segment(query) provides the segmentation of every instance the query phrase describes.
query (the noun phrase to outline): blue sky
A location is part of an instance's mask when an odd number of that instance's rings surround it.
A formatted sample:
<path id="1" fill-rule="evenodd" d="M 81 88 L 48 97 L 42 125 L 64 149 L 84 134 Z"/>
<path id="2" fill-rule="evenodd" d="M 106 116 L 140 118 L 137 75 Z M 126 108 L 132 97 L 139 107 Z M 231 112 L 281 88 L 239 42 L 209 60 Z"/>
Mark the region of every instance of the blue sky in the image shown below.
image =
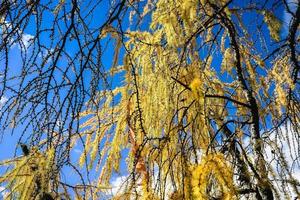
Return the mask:
<path id="1" fill-rule="evenodd" d="M 12 129 L 7 129 L 4 133 L 0 145 L 0 160 L 8 159 L 14 156 L 18 139 L 20 135 L 24 128 L 24 126 L 19 126 L 14 129 L 14 134 L 11 134 Z M 20 51 L 20 47 L 18 45 L 14 45 L 12 49 L 10 49 L 9 63 L 10 69 L 9 74 L 12 75 L 20 73 L 20 67 L 22 63 Z M 99 6 L 95 12 L 94 19 L 92 20 L 91 27 L 97 27 L 105 21 L 107 17 L 107 12 L 103 12 L 103 10 L 107 10 L 108 7 L 108 1 L 103 1 L 102 6 L 106 5 L 107 7 L 103 7 Z M 32 22 L 25 31 L 22 36 L 23 43 L 25 48 L 27 48 L 28 52 L 32 51 L 32 48 L 30 44 L 30 40 L 32 39 L 35 32 L 35 26 Z M 109 45 L 103 56 L 103 60 L 104 68 L 108 70 L 111 65 L 111 62 L 113 58 L 113 47 Z M 112 184 L 117 185 L 121 183 L 127 173 L 125 162 L 122 162 L 120 174 L 114 174 Z M 281 9 L 283 11 L 280 13 L 275 13 L 281 17 L 284 23 L 284 27 L 282 31 L 282 36 L 285 37 L 287 33 L 287 26 L 290 19 L 289 15 Z M 66 181 L 69 183 L 74 184 L 78 182 L 78 178 L 74 177 L 74 173 L 66 168 L 63 173 Z M 66 51 L 72 56 L 77 50 L 76 44 L 71 41 L 66 44 Z M 111 85 L 116 86 L 120 83 L 122 79 L 121 75 L 110 79 Z M 72 158 L 75 160 L 80 154 L 82 147 L 78 146 L 72 154 Z M 48 39 L 49 35 L 44 34 L 41 39 L 45 45 L 50 45 L 50 41 Z M 50 24 L 53 18 L 49 15 L 48 20 L 44 21 L 45 25 Z M 59 64 L 62 65 L 67 65 L 66 59 L 62 58 Z M 7 96 L 0 100 L 0 103 L 4 103 L 5 99 L 10 97 L 8 93 Z M 20 148 L 17 148 L 16 154 L 21 155 Z M 0 175 L 4 172 L 5 168 L 0 168 Z M 87 83 L 90 80 L 88 72 L 86 75 L 87 79 Z M 125 53 L 122 50 L 120 57 Z M 103 44 L 104 44 L 108 41 L 104 39 Z M 122 59 L 120 59 L 119 64 L 122 64 Z M 3 66 L 0 66 L 0 71 L 2 70 Z M 217 60 L 215 64 L 220 64 Z M 251 17 L 252 16 L 248 16 L 250 21 Z M 29 133 L 33 130 L 28 130 Z M 128 24 L 126 21 L 124 25 Z M 265 26 L 265 32 L 267 29 Z M 4 64 L 0 62 L 0 65 Z M 21 141 L 26 143 L 27 141 Z M 101 86 L 98 88 L 101 89 Z"/>
<path id="2" fill-rule="evenodd" d="M 0 141 L 0 161 L 14 157 L 16 152 L 17 157 L 23 154 L 20 149 L 17 145 L 18 140 L 25 127 L 21 125 L 13 129 L 10 128 L 6 129 Z M 21 48 L 18 43 L 12 46 L 9 52 L 9 66 L 8 77 L 11 77 L 21 72 L 22 61 Z M 90 28 L 94 28 L 98 27 L 105 22 L 108 16 L 108 11 L 109 1 L 102 1 L 101 5 L 98 6 L 94 12 L 93 20 L 88 18 L 85 20 L 91 20 Z M 31 54 L 34 52 L 31 44 L 32 40 L 35 34 L 35 25 L 33 20 L 27 27 L 22 34 L 21 39 L 22 45 L 22 49 L 27 51 L 27 53 Z M 103 62 L 104 68 L 108 69 L 111 65 L 113 54 L 113 47 L 111 42 L 103 55 Z M 63 177 L 67 183 L 72 184 L 78 183 L 78 176 L 74 176 L 74 172 L 67 168 L 63 170 Z M 78 49 L 77 45 L 70 40 L 68 40 L 65 49 L 69 55 L 73 56 Z M 43 44 L 51 48 L 51 43 L 49 39 L 49 34 L 42 34 L 40 39 Z M 81 153 L 81 148 L 79 144 L 73 152 L 71 156 L 74 160 L 78 158 Z M 53 15 L 45 16 L 43 23 L 45 27 L 52 23 Z M 8 100 L 10 100 L 11 93 L 6 93 L 4 97 L 0 101 L 1 104 L 3 104 Z M 26 134 L 30 134 L 33 131 L 30 127 L 21 141 L 28 144 L 29 141 L 26 140 Z M 62 57 L 57 65 L 68 65 L 66 58 Z M 85 73 L 86 83 L 90 82 L 90 75 Z M 116 80 L 114 79 L 110 80 L 113 85 L 117 85 L 120 80 Z M 0 167 L 0 174 L 4 173 L 5 169 L 4 167 Z M 1 60 L 0 65 L 0 70 L 3 70 L 4 64 Z M 62 80 L 58 77 L 62 74 L 57 74 L 57 80 Z M 103 47 L 108 40 L 103 40 Z M 84 2 L 82 4 L 83 9 L 85 7 Z M 62 29 L 66 28 L 62 23 Z M 18 83 L 10 82 L 13 85 Z M 95 34 L 97 35 L 100 33 L 96 32 Z M 68 74 L 71 78 L 72 74 Z M 62 95 L 66 95 L 63 92 Z M 100 85 L 99 89 L 102 87 Z M 77 163 L 76 161 L 73 163 Z"/>
<path id="3" fill-rule="evenodd" d="M 9 67 L 8 77 L 21 73 L 22 58 L 21 49 L 26 50 L 28 54 L 37 53 L 33 50 L 32 43 L 35 33 L 36 26 L 32 20 L 22 34 L 21 38 L 22 48 L 17 43 L 10 49 L 9 58 Z M 5 130 L 0 146 L 0 160 L 8 159 L 13 157 L 22 155 L 21 149 L 17 145 L 18 140 L 25 126 L 20 125 L 13 129 L 9 128 Z M 107 10 L 109 5 L 107 1 L 102 1 L 101 5 L 97 6 L 92 19 L 87 18 L 86 20 L 91 20 L 90 29 L 101 26 L 108 16 Z M 111 41 L 106 38 L 101 42 L 104 48 L 107 44 L 107 46 L 102 56 L 103 66 L 104 69 L 109 69 L 112 65 L 114 45 L 115 41 Z M 70 167 L 64 167 L 62 174 L 62 179 L 69 184 L 78 184 L 79 178 Z M 74 40 L 68 40 L 65 49 L 71 57 L 78 51 L 78 47 Z M 72 158 L 75 164 L 82 152 L 82 145 L 78 143 L 71 155 L 71 160 Z M 117 76 L 108 79 L 110 86 L 115 87 L 121 83 L 121 73 Z M 49 39 L 49 34 L 45 33 L 41 35 L 41 42 L 50 48 L 54 49 Z M 114 174 L 112 179 L 121 180 L 116 177 L 127 174 L 127 170 L 124 158 L 120 170 L 120 174 Z M 45 17 L 43 23 L 45 27 L 52 23 L 53 17 L 54 16 L 50 15 Z M 28 144 L 30 142 L 26 139 L 26 135 L 32 133 L 32 129 L 30 127 L 21 141 Z M 67 65 L 67 58 L 61 57 L 58 64 L 62 66 Z M 1 99 L 2 103 L 10 99 L 10 94 L 6 92 L 6 96 Z M 122 58 L 124 54 L 124 50 L 121 50 L 119 57 L 120 57 L 119 64 L 122 64 Z M 88 72 L 85 75 L 86 80 L 85 81 L 87 85 L 91 78 Z M 0 167 L 0 174 L 4 173 L 6 169 L 5 167 Z M 91 172 L 90 177 L 95 177 L 95 173 L 92 169 Z M 0 71 L 4 67 L 4 63 L 0 63 Z M 124 20 L 124 28 L 129 20 Z M 60 81 L 59 77 L 62 74 L 57 74 L 56 78 Z M 62 25 L 62 29 L 65 31 L 66 27 Z M 40 52 L 40 56 L 44 56 L 41 54 L 48 52 Z M 84 8 L 84 1 L 81 7 Z M 102 86 L 99 84 L 99 91 Z M 95 36 L 100 33 L 95 32 Z M 129 18 L 126 15 L 124 19 Z M 69 74 L 70 78 L 73 74 Z M 62 95 L 66 95 L 63 92 Z M 12 130 L 14 134 L 11 134 Z"/>

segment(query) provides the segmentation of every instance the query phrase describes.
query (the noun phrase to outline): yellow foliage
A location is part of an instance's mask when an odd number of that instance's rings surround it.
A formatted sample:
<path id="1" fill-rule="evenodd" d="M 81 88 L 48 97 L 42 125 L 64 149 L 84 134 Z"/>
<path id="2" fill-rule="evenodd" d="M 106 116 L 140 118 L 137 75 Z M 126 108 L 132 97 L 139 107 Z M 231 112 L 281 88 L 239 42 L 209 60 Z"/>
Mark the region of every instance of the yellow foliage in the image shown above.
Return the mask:
<path id="1" fill-rule="evenodd" d="M 58 176 L 53 174 L 54 166 L 54 156 L 55 152 L 54 148 L 51 148 L 46 151 L 46 153 L 42 153 L 39 151 L 33 148 L 28 156 L 24 156 L 18 159 L 13 160 L 9 162 L 3 163 L 3 165 L 12 165 L 12 168 L 6 172 L 0 180 L 0 184 L 6 183 L 6 189 L 8 193 L 5 198 L 10 199 L 13 197 L 16 197 L 21 200 L 26 200 L 31 199 L 45 192 L 49 192 L 50 181 L 50 177 Z M 39 185 L 39 189 L 37 189 L 37 184 Z"/>
<path id="2" fill-rule="evenodd" d="M 283 56 L 285 57 L 280 57 L 275 60 L 273 66 L 272 70 L 270 70 L 268 78 L 269 78 L 269 80 L 273 81 L 275 85 L 275 106 L 278 113 L 282 113 L 282 108 L 286 106 L 287 104 L 287 98 L 288 92 L 287 94 L 288 89 L 294 89 L 295 86 L 293 82 L 291 74 L 291 70 L 289 60 L 289 56 Z"/>
<path id="3" fill-rule="evenodd" d="M 99 158 L 98 166 L 102 166 L 97 185 L 108 184 L 113 171 L 119 171 L 122 152 L 129 150 L 126 160 L 128 171 L 136 175 L 137 180 L 144 176 L 139 172 L 143 171 L 153 175 L 158 167 L 160 180 L 168 180 L 172 177 L 173 184 L 181 188 L 184 184 L 184 193 L 180 190 L 175 192 L 167 191 L 166 197 L 174 198 L 187 197 L 190 190 L 195 199 L 207 199 L 209 195 L 207 191 L 211 184 L 216 192 L 224 199 L 236 199 L 236 194 L 233 177 L 233 169 L 221 153 L 213 153 L 203 156 L 200 164 L 192 167 L 190 177 L 183 177 L 187 170 L 183 167 L 189 164 L 199 162 L 198 153 L 218 143 L 222 143 L 227 136 L 222 135 L 222 142 L 219 138 L 223 130 L 218 131 L 218 135 L 215 139 L 216 130 L 222 126 L 226 120 L 232 119 L 236 134 L 231 137 L 241 139 L 248 134 L 237 127 L 243 122 L 250 123 L 250 112 L 247 92 L 238 79 L 236 54 L 237 49 L 227 44 L 227 40 L 231 40 L 228 29 L 224 31 L 219 45 L 218 37 L 214 38 L 217 29 L 214 29 L 215 24 L 225 24 L 218 18 L 213 20 L 209 18 L 216 13 L 214 6 L 224 6 L 229 1 L 185 0 L 172 1 L 164 0 L 159 0 L 155 2 L 148 1 L 142 15 L 151 14 L 151 23 L 148 31 L 128 31 L 125 35 L 125 44 L 126 52 L 122 66 L 110 71 L 111 77 L 120 72 L 124 72 L 124 79 L 121 86 L 110 91 L 100 91 L 93 101 L 88 103 L 91 108 L 80 115 L 88 119 L 81 126 L 85 142 L 85 152 L 81 156 L 79 162 L 82 167 L 86 159 L 90 161 L 90 167 Z M 239 50 L 242 75 L 257 101 L 258 106 L 267 105 L 259 111 L 262 116 L 269 110 L 274 110 L 273 105 L 269 105 L 260 98 L 260 93 L 267 93 L 272 77 L 276 82 L 275 90 L 278 95 L 274 99 L 278 108 L 287 103 L 284 93 L 286 85 L 291 86 L 290 74 L 280 75 L 281 68 L 287 71 L 288 66 L 286 58 L 278 59 L 269 72 L 267 80 L 260 80 L 258 70 L 265 72 L 269 68 L 250 42 L 243 42 L 241 38 Z M 272 39 L 279 40 L 280 24 L 272 14 L 264 12 L 264 19 L 270 30 Z M 222 53 L 221 72 L 227 72 L 233 81 L 229 83 L 225 82 L 219 77 L 220 73 L 212 65 L 215 55 L 214 51 Z M 157 195 L 158 191 L 154 191 L 148 182 L 143 182 L 141 199 L 158 199 Z M 213 45 L 211 54 L 203 56 L 199 49 L 203 42 L 210 43 L 212 39 L 217 40 L 215 50 Z M 231 12 L 225 7 L 222 14 L 230 19 Z M 103 30 L 101 37 L 113 32 L 109 27 Z M 134 190 L 130 187 L 126 193 L 126 198 Z M 119 96 L 118 103 L 114 104 L 115 97 Z M 166 190 L 166 186 L 161 186 L 161 191 Z M 247 33 L 245 27 L 241 27 L 244 33 Z M 234 14 L 241 17 L 236 10 Z M 98 149 L 100 143 L 103 149 Z M 137 183 L 132 183 L 135 188 Z M 230 103 L 231 99 L 236 101 Z M 192 157 L 195 161 L 191 162 Z"/>
<path id="4" fill-rule="evenodd" d="M 195 78 L 190 84 L 190 87 L 193 94 L 196 99 L 200 99 L 199 100 L 204 98 L 204 94 L 203 79 L 202 82 L 199 78 Z"/>
<path id="5" fill-rule="evenodd" d="M 142 186 L 142 191 L 140 200 L 160 200 L 159 197 L 158 198 L 152 190 L 151 185 L 150 187 L 149 182 L 146 182 L 148 181 L 144 179 L 143 181 L 142 179 L 141 188 Z"/>
<path id="6" fill-rule="evenodd" d="M 233 172 L 230 166 L 226 161 L 223 154 L 219 153 L 210 153 L 212 154 L 204 155 L 200 164 L 195 166 L 191 166 L 191 185 L 194 199 L 199 200 L 205 200 L 209 199 L 208 186 L 209 182 L 215 179 L 217 183 L 212 187 L 220 187 L 218 188 L 212 188 L 216 190 L 221 190 L 218 193 L 222 199 L 230 200 L 236 198 L 236 194 L 234 185 L 233 180 Z"/>
<path id="7" fill-rule="evenodd" d="M 271 38 L 275 40 L 275 41 L 279 41 L 280 40 L 280 36 L 281 24 L 280 22 L 272 12 L 265 10 L 262 13 L 264 17 L 264 20 L 267 25 L 269 29 Z"/>
<path id="8" fill-rule="evenodd" d="M 96 193 L 86 195 L 96 197 L 98 191 L 107 189 L 113 173 L 121 171 L 123 156 L 126 160 L 129 185 L 125 192 L 113 199 L 128 199 L 135 198 L 155 200 L 163 195 L 172 199 L 208 199 L 213 192 L 216 198 L 229 199 L 237 199 L 233 174 L 233 166 L 225 160 L 236 161 L 235 155 L 241 156 L 240 160 L 254 173 L 248 175 L 256 181 L 261 174 L 268 178 L 268 174 L 257 171 L 257 176 L 246 161 L 259 151 L 267 144 L 267 133 L 273 124 L 282 124 L 278 112 L 287 119 L 299 123 L 299 118 L 289 115 L 289 108 L 299 109 L 298 103 L 289 101 L 293 94 L 289 92 L 295 88 L 290 52 L 285 49 L 289 47 L 281 41 L 282 49 L 278 49 L 271 55 L 267 52 L 257 52 L 257 47 L 269 45 L 259 43 L 265 39 L 260 33 L 251 38 L 243 21 L 245 17 L 244 12 L 254 12 L 262 17 L 270 32 L 270 37 L 276 41 L 280 41 L 281 23 L 270 10 L 261 10 L 253 4 L 246 7 L 228 0 L 157 0 L 112 2 L 107 22 L 99 29 L 89 30 L 89 23 L 77 26 L 83 19 L 92 20 L 93 12 L 79 7 L 84 4 L 73 5 L 64 0 L 58 0 L 53 11 L 58 20 L 65 18 L 60 15 L 63 8 L 67 11 L 72 7 L 73 12 L 66 19 L 72 22 L 68 32 L 62 40 L 62 53 L 66 53 L 63 45 L 69 44 L 68 37 L 82 39 L 80 51 L 73 59 L 69 58 L 71 66 L 67 70 L 54 66 L 53 70 L 59 69 L 67 78 L 74 70 L 76 80 L 62 105 L 72 104 L 69 108 L 61 107 L 59 115 L 72 110 L 72 120 L 65 119 L 66 123 L 73 122 L 74 116 L 79 117 L 79 133 L 71 133 L 74 129 L 70 127 L 67 143 L 59 144 L 62 150 L 66 145 L 71 151 L 77 141 L 82 142 L 83 152 L 77 160 L 82 171 L 95 168 L 100 175 L 94 181 Z M 7 189 L 21 199 L 30 199 L 34 192 L 34 184 L 40 179 L 43 191 L 49 191 L 56 153 L 53 148 L 43 153 L 34 149 L 29 156 L 21 157 L 8 163 L 13 167 L 0 179 L 0 183 L 7 183 Z M 105 49 L 114 51 L 110 69 L 98 65 L 105 55 Z M 22 107 L 21 101 L 28 97 L 22 93 L 15 93 L 22 96 L 11 103 L 7 110 Z M 138 15 L 136 20 L 131 21 L 127 30 L 123 29 L 122 17 L 127 16 L 127 10 L 131 18 Z M 89 96 L 91 90 L 93 97 L 84 105 L 86 110 L 78 114 L 74 112 L 82 108 L 81 101 L 74 101 L 82 96 L 84 100 Z M 11 125 L 17 128 L 21 115 L 18 109 L 12 117 Z M 60 88 L 66 88 L 58 85 L 48 90 L 54 92 L 53 101 L 61 94 Z M 32 105 L 38 99 L 30 88 L 24 87 L 24 94 L 27 90 L 34 94 L 32 98 L 28 96 Z M 44 74 L 43 68 L 36 70 L 28 65 L 32 76 L 36 74 Z M 115 39 L 114 48 L 103 48 L 110 39 Z M 100 84 L 105 82 L 108 87 L 121 79 L 117 87 L 106 89 Z M 245 148 L 245 137 L 260 141 L 251 143 Z M 204 152 L 217 152 L 221 147 L 224 154 L 233 156 L 227 157 L 221 153 L 210 153 L 204 156 Z M 90 89 L 87 81 L 82 79 L 83 74 L 92 79 Z M 124 54 L 123 63 L 119 67 L 119 56 Z M 56 81 L 49 75 L 50 86 Z M 41 115 L 33 110 L 27 115 Z M 164 182 L 173 183 L 170 190 Z M 48 54 L 51 58 L 55 58 L 56 52 Z M 52 119 L 52 114 L 47 114 L 47 120 Z M 43 77 L 40 86 L 34 88 L 43 88 Z M 19 36 L 11 42 L 20 41 Z M 81 199 L 80 194 L 76 194 L 76 198 Z M 77 17 L 81 12 L 83 18 Z M 86 3 L 96 7 L 94 3 Z M 260 32 L 262 27 L 256 27 Z M 15 30 L 8 35 L 14 35 Z M 100 87 L 99 92 L 93 92 Z M 260 125 L 265 123 L 265 129 Z M 80 68 L 81 74 L 76 72 Z M 131 28 L 132 23 L 137 24 Z M 259 130 L 255 136 L 254 131 Z M 54 37 L 53 44 L 57 41 Z M 57 59 L 62 57 L 57 54 Z M 255 29 L 251 26 L 251 32 Z"/>
<path id="9" fill-rule="evenodd" d="M 225 71 L 231 74 L 231 71 L 235 64 L 234 61 L 234 57 L 233 50 L 231 48 L 227 48 L 224 53 L 222 63 L 221 65 L 222 73 L 226 72 Z"/>

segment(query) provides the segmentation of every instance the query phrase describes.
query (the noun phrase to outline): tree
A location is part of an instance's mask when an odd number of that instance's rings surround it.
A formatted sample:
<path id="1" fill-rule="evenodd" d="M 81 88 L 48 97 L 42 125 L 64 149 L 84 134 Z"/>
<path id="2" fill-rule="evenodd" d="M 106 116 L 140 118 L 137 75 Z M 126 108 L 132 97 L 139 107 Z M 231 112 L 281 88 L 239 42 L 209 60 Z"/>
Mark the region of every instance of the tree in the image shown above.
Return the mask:
<path id="1" fill-rule="evenodd" d="M 27 142 L 28 146 L 21 144 L 16 147 L 27 148 L 27 153 L 1 162 L 2 166 L 9 167 L 0 179 L 10 197 L 18 199 L 75 199 L 243 199 L 281 199 L 300 198 L 300 184 L 293 171 L 299 168 L 299 126 L 300 122 L 299 85 L 299 41 L 300 3 L 296 1 L 277 0 L 271 1 L 195 0 L 121 1 L 106 2 L 102 1 L 28 1 L 19 3 L 7 0 L 2 0 L 1 5 L 1 67 L 2 72 L 0 97 L 8 99 L 2 104 L 0 117 L 3 137 L 7 137 L 7 131 L 22 127 L 23 133 L 17 133 L 20 142 Z M 111 179 L 120 168 L 127 167 L 128 175 L 119 191 L 110 197 L 106 195 L 111 186 Z M 15 44 L 20 49 L 21 61 L 19 73 L 10 73 L 10 52 Z M 81 183 L 71 184 L 62 178 L 66 167 L 72 170 Z M 81 148 L 82 154 L 74 158 L 75 148 Z M 283 9 L 290 22 L 279 17 Z M 100 9 L 105 10 L 106 14 L 99 14 Z M 288 145 L 283 146 L 284 139 Z"/>

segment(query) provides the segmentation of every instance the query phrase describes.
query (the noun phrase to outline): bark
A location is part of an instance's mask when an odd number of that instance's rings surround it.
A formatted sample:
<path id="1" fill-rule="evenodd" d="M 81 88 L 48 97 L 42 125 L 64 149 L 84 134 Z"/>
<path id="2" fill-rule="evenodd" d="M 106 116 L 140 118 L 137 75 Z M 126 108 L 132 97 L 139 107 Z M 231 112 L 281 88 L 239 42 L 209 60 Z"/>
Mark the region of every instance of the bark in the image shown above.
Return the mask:
<path id="1" fill-rule="evenodd" d="M 222 12 L 219 15 L 221 21 L 224 26 L 228 31 L 230 39 L 230 44 L 234 50 L 235 62 L 235 66 L 237 73 L 237 78 L 242 88 L 246 93 L 247 101 L 250 106 L 251 120 L 252 124 L 251 125 L 251 141 L 254 154 L 254 161 L 257 165 L 256 166 L 256 170 L 258 175 L 257 180 L 257 186 L 259 193 L 256 197 L 260 196 L 262 200 L 273 200 L 274 198 L 271 185 L 268 180 L 268 174 L 266 169 L 266 165 L 262 151 L 263 149 L 263 142 L 260 136 L 259 117 L 258 107 L 257 102 L 254 96 L 253 91 L 250 85 L 247 85 L 246 78 L 244 77 L 241 60 L 241 56 L 239 48 L 240 43 L 238 43 L 236 30 L 231 20 L 227 17 L 226 13 Z M 213 8 L 217 11 L 218 9 L 216 5 L 211 4 Z"/>

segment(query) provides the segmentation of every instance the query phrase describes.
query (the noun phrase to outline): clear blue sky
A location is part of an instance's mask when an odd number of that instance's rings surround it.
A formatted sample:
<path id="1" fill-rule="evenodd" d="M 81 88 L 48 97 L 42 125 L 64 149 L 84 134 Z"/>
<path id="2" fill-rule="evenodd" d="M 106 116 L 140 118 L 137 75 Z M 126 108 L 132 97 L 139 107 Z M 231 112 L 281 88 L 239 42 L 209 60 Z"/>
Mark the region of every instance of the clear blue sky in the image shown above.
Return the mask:
<path id="1" fill-rule="evenodd" d="M 19 126 L 15 128 L 13 136 L 11 133 L 11 129 L 7 129 L 4 134 L 0 144 L 0 160 L 11 158 L 13 157 L 15 152 L 17 141 L 25 126 Z M 20 48 L 16 44 L 10 51 L 9 64 L 10 68 L 9 75 L 19 74 L 21 69 L 21 59 Z M 108 1 L 103 1 L 101 5 L 95 10 L 94 19 L 92 20 L 91 27 L 97 27 L 104 22 L 107 18 L 107 12 L 103 12 L 108 9 Z M 107 49 L 103 55 L 103 64 L 107 70 L 111 65 L 112 60 L 113 56 L 113 46 L 109 45 Z M 74 177 L 72 172 L 68 169 L 65 169 L 63 173 L 66 181 L 71 184 L 74 184 L 78 182 L 78 177 Z M 71 55 L 75 53 L 79 49 L 74 42 L 68 42 L 65 50 Z M 34 23 L 30 23 L 24 34 L 29 37 L 24 37 L 24 42 L 26 42 L 26 38 L 30 38 L 30 35 L 35 35 L 35 27 Z M 119 76 L 109 80 L 114 87 L 119 84 L 123 77 Z M 281 13 L 277 13 L 275 14 L 283 19 L 285 23 L 289 20 L 289 16 L 285 13 L 283 13 L 283 8 Z M 73 151 L 71 156 L 75 159 L 80 155 L 81 148 L 80 146 L 74 149 L 78 151 Z M 45 45 L 50 45 L 49 36 L 45 34 L 41 39 Z M 125 175 L 127 172 L 124 160 L 121 165 L 121 171 L 120 175 Z M 51 24 L 52 18 L 49 14 L 48 22 L 46 19 L 43 23 L 46 25 Z M 66 59 L 61 58 L 60 65 L 67 65 Z M 212 63 L 217 66 L 220 65 L 221 58 Z M 251 15 L 245 15 L 246 21 L 251 21 Z M 286 36 L 286 28 L 284 28 L 282 32 L 282 36 Z M 21 155 L 20 147 L 18 148 L 16 154 Z M 0 175 L 4 172 L 5 168 L 0 168 Z M 88 83 L 90 79 L 87 73 L 86 82 Z M 115 179 L 119 175 L 115 174 L 112 179 Z M 29 47 L 28 52 L 30 52 L 33 48 Z M 106 40 L 104 40 L 102 45 L 105 45 Z M 3 66 L 0 66 L 0 70 L 2 70 Z M 123 50 L 120 55 L 122 58 Z M 29 134 L 32 130 L 28 129 Z M 122 63 L 122 59 L 120 59 L 120 64 Z M 265 26 L 265 31 L 268 31 Z M 124 25 L 129 24 L 125 22 Z M 1 62 L 0 65 L 4 65 Z M 27 141 L 21 141 L 26 143 Z M 9 94 L 6 95 L 9 97 Z M 125 152 L 123 156 L 126 154 Z"/>

